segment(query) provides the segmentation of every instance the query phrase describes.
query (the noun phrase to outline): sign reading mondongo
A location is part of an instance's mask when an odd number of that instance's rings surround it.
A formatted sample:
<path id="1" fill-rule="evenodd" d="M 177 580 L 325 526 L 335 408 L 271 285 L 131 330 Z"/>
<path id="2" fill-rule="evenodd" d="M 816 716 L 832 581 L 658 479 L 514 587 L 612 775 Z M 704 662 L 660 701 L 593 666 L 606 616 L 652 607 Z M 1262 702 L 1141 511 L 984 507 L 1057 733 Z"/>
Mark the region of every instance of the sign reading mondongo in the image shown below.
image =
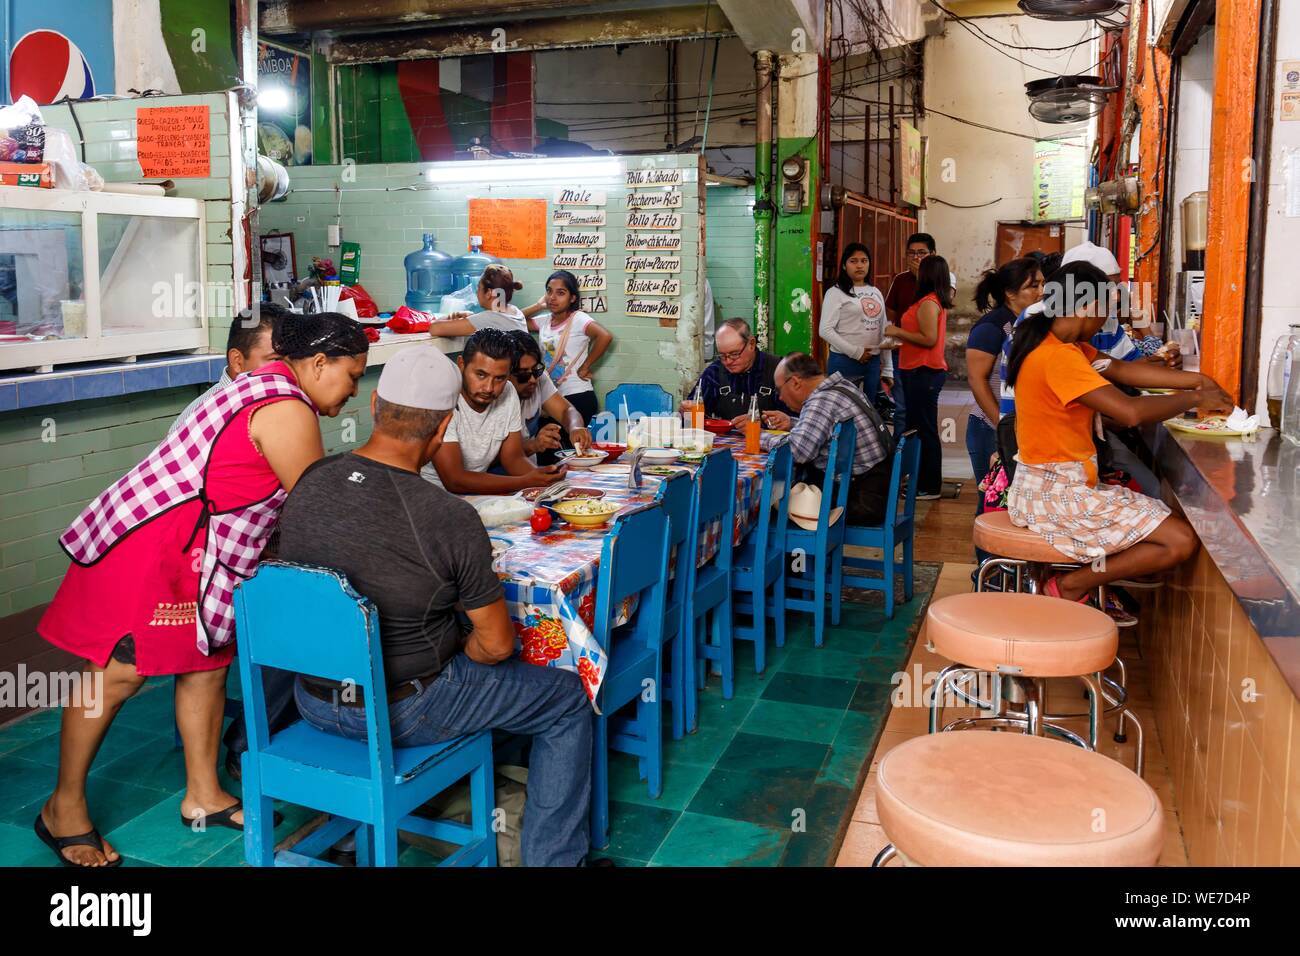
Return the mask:
<path id="1" fill-rule="evenodd" d="M 552 246 L 559 248 L 604 248 L 606 244 L 605 232 L 588 232 L 561 230 L 554 233 L 552 239 Z"/>

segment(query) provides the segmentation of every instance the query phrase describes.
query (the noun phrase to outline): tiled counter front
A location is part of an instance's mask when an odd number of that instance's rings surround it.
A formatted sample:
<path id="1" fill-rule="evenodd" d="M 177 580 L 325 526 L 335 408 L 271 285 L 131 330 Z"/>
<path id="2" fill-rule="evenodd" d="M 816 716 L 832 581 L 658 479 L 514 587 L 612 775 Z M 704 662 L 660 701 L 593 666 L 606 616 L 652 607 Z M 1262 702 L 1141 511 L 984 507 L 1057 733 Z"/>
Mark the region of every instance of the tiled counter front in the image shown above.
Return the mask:
<path id="1" fill-rule="evenodd" d="M 1300 866 L 1300 705 L 1209 553 L 1202 549 L 1162 589 L 1146 593 L 1140 626 L 1142 652 L 1149 662 L 1160 737 L 1169 762 L 1190 865 L 1197 866 Z"/>

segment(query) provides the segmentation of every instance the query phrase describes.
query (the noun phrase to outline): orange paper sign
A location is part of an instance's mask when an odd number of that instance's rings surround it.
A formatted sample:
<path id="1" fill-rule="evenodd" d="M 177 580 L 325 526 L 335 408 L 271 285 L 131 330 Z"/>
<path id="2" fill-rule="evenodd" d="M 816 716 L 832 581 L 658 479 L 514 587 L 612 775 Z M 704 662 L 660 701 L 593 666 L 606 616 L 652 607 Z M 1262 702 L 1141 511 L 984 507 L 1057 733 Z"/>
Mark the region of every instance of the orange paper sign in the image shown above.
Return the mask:
<path id="1" fill-rule="evenodd" d="M 210 151 L 209 106 L 180 106 L 176 107 L 138 107 L 136 113 L 137 135 L 137 159 L 145 178 L 201 178 L 210 176 Z"/>
<path id="2" fill-rule="evenodd" d="M 546 259 L 547 225 L 546 221 L 547 203 L 546 199 L 493 199 L 476 198 L 468 200 L 468 235 L 483 237 L 483 251 L 503 259 Z"/>

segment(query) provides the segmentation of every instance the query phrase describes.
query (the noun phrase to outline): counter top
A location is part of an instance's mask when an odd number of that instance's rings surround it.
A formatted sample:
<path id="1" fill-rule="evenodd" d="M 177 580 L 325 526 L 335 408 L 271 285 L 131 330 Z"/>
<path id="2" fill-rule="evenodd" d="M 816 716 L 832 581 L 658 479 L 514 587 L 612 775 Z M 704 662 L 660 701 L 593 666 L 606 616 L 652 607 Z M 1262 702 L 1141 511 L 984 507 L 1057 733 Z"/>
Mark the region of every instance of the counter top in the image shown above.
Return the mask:
<path id="1" fill-rule="evenodd" d="M 1209 437 L 1171 431 L 1161 424 L 1144 428 L 1144 434 L 1161 475 L 1292 688 L 1300 697 L 1300 448 L 1282 439 L 1274 429 L 1262 429 L 1254 440 Z"/>

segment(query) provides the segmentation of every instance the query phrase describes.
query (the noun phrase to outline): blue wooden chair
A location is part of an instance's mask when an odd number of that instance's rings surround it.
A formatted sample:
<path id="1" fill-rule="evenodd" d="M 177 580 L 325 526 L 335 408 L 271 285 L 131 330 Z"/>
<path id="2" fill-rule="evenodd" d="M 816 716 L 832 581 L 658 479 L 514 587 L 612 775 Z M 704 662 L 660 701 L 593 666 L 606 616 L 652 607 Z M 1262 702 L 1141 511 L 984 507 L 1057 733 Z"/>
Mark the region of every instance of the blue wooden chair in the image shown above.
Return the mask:
<path id="1" fill-rule="evenodd" d="M 790 521 L 786 530 L 786 548 L 788 553 L 797 554 L 802 570 L 787 572 L 787 608 L 811 612 L 814 616 L 814 644 L 820 647 L 824 641 L 826 606 L 829 589 L 832 625 L 838 625 L 841 612 L 842 550 L 847 522 L 847 499 L 856 439 L 856 429 L 852 421 L 836 424 L 830 441 L 819 515 L 815 530 L 807 530 Z M 829 519 L 833 508 L 842 508 L 840 518 L 832 525 Z M 790 595 L 791 589 L 799 593 Z"/>
<path id="2" fill-rule="evenodd" d="M 687 676 L 685 642 L 685 611 L 694 588 L 695 574 L 694 549 L 683 546 L 690 540 L 696 496 L 696 484 L 688 473 L 677 472 L 660 483 L 655 499 L 663 506 L 669 522 L 670 564 L 674 569 L 665 603 L 664 645 L 670 648 L 670 672 L 665 679 L 667 699 L 672 703 L 672 739 L 682 739 L 685 731 L 685 705 Z M 673 553 L 679 557 L 673 565 Z"/>
<path id="3" fill-rule="evenodd" d="M 901 437 L 894 453 L 886 514 L 880 527 L 847 526 L 844 544 L 882 549 L 882 560 L 868 559 L 845 554 L 843 558 L 843 574 L 849 578 L 848 586 L 883 591 L 886 617 L 894 617 L 894 597 L 896 550 L 900 543 L 904 550 L 901 566 L 904 579 L 904 601 L 910 601 L 913 595 L 913 554 L 916 481 L 907 479 L 917 474 L 920 452 L 920 443 L 914 431 L 909 431 Z M 901 513 L 899 507 L 900 488 L 906 479 L 906 486 Z M 881 577 L 868 576 L 868 571 L 881 573 Z"/>
<path id="4" fill-rule="evenodd" d="M 641 777 L 647 780 L 650 796 L 657 799 L 662 791 L 662 688 L 665 605 L 668 579 L 669 529 L 666 511 L 656 502 L 619 516 L 603 541 L 595 606 L 595 638 L 608 654 L 607 670 L 596 701 L 600 712 L 594 719 L 591 821 L 593 847 L 604 848 L 609 842 L 609 786 L 608 751 L 612 749 L 637 756 Z M 619 628 L 612 627 L 612 621 L 623 602 L 634 595 L 640 601 L 632 620 Z M 635 716 L 620 716 L 617 711 L 629 705 L 635 706 Z"/>
<path id="5" fill-rule="evenodd" d="M 393 748 L 376 607 L 353 590 L 344 576 L 333 570 L 270 561 L 262 563 L 253 577 L 237 585 L 234 597 L 249 745 L 242 762 L 246 860 L 251 865 L 330 865 L 316 858 L 345 835 L 356 830 L 357 865 L 396 866 L 399 828 L 460 846 L 442 866 L 496 866 L 496 839 L 488 824 L 494 807 L 492 741 L 490 730 L 427 746 Z M 301 720 L 271 737 L 268 731 L 262 673 L 266 666 L 338 681 L 352 681 L 366 702 L 367 741 L 356 741 L 320 731 Z M 283 800 L 331 814 L 330 820 L 290 850 L 273 851 L 272 799 Z M 471 780 L 472 824 L 412 817 L 411 812 L 468 775 Z"/>
<path id="6" fill-rule="evenodd" d="M 673 397 L 658 384 L 647 384 L 625 383 L 617 386 L 605 395 L 605 409 L 617 416 L 621 414 L 621 410 L 625 401 L 631 419 L 635 419 L 644 415 L 669 414 L 676 410 Z"/>
<path id="7" fill-rule="evenodd" d="M 762 483 L 758 523 L 743 541 L 734 558 L 733 575 L 734 609 L 737 614 L 749 614 L 753 623 L 734 622 L 733 626 L 734 638 L 755 642 L 755 673 L 761 673 L 765 670 L 766 618 L 773 618 L 776 647 L 785 644 L 785 622 L 786 532 L 792 469 L 792 453 L 788 443 L 783 442 L 769 452 Z"/>
<path id="8" fill-rule="evenodd" d="M 716 661 L 721 672 L 724 698 L 731 699 L 734 694 L 734 664 L 732 594 L 731 572 L 733 564 L 737 466 L 730 450 L 725 448 L 708 453 L 696 475 L 697 492 L 693 532 L 697 544 L 712 523 L 721 522 L 721 537 L 717 553 L 701 566 L 696 552 L 695 581 L 686 615 L 688 630 L 686 645 L 688 672 L 697 674 L 698 689 L 705 685 L 707 661 Z M 697 685 L 688 679 L 685 713 L 687 731 L 694 731 L 697 725 Z"/>

